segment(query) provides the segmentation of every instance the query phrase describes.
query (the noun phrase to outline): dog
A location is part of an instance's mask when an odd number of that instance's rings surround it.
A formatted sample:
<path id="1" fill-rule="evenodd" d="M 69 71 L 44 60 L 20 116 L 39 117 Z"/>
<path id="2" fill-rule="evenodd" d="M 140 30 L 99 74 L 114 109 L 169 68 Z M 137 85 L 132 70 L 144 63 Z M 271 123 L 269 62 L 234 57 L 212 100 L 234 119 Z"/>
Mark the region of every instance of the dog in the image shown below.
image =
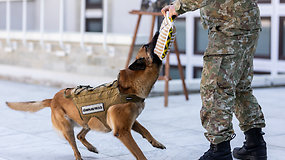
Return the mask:
<path id="1" fill-rule="evenodd" d="M 93 116 L 82 118 L 73 100 L 66 95 L 70 94 L 72 89 L 63 89 L 56 93 L 52 99 L 46 99 L 42 101 L 18 102 L 6 102 L 7 106 L 14 110 L 35 112 L 46 107 L 51 107 L 51 118 L 53 126 L 62 133 L 62 134 L 72 147 L 74 154 L 76 160 L 83 160 L 76 144 L 73 127 L 75 123 L 83 127 L 76 137 L 90 152 L 98 153 L 97 149 L 85 139 L 86 134 L 91 130 L 107 132 L 113 131 L 113 135 L 119 139 L 138 160 L 145 160 L 146 158 L 141 150 L 131 135 L 131 129 L 140 134 L 154 147 L 165 149 L 166 147 L 155 139 L 146 128 L 141 125 L 136 119 L 140 114 L 144 108 L 145 104 L 144 99 L 147 98 L 154 84 L 157 80 L 162 66 L 162 62 L 154 52 L 155 47 L 159 33 L 157 32 L 149 43 L 142 46 L 137 53 L 135 61 L 126 69 L 120 70 L 120 72 L 116 82 L 117 86 L 112 85 L 113 88 L 118 89 L 119 93 L 123 95 L 131 95 L 136 98 L 132 100 L 110 105 L 103 117 L 104 119 Z M 84 111 L 89 112 L 93 110 L 92 105 L 86 107 Z M 97 105 L 97 109 L 103 106 Z M 88 86 L 84 88 L 88 91 Z"/>

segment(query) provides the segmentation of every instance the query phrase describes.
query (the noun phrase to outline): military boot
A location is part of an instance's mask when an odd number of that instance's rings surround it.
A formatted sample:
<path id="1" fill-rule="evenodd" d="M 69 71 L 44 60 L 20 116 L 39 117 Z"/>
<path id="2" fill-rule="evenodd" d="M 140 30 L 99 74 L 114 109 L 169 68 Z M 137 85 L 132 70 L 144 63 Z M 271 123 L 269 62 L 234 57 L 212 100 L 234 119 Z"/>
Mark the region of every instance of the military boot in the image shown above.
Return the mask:
<path id="1" fill-rule="evenodd" d="M 245 132 L 245 137 L 246 141 L 245 141 L 243 146 L 241 147 L 234 148 L 233 153 L 234 158 L 245 160 L 267 160 L 267 154 L 266 143 L 263 138 L 263 133 L 260 128 L 254 128 Z"/>
<path id="2" fill-rule="evenodd" d="M 224 141 L 224 142 L 217 144 L 212 144 L 210 145 L 210 149 L 206 152 L 204 154 L 199 160 L 231 160 L 233 159 L 231 153 L 230 141 Z"/>

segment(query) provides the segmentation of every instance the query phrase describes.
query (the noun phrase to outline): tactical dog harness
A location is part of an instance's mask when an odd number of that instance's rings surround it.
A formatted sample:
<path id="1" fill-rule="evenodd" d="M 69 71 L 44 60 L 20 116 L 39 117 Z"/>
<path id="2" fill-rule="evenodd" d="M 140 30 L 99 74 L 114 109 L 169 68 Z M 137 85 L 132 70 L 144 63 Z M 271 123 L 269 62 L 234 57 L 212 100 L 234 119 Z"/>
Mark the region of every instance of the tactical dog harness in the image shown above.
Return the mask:
<path id="1" fill-rule="evenodd" d="M 132 94 L 126 94 L 120 93 L 118 86 L 118 81 L 116 80 L 110 83 L 103 84 L 97 87 L 85 86 L 80 85 L 75 88 L 66 88 L 64 92 L 65 99 L 66 98 L 72 98 L 72 99 L 78 110 L 80 116 L 82 120 L 86 120 L 87 122 L 91 117 L 95 117 L 98 119 L 103 123 L 106 128 L 110 129 L 110 128 L 107 123 L 106 119 L 107 111 L 111 105 L 120 104 L 131 102 L 144 102 L 144 99 Z M 67 92 L 69 92 L 68 96 Z"/>

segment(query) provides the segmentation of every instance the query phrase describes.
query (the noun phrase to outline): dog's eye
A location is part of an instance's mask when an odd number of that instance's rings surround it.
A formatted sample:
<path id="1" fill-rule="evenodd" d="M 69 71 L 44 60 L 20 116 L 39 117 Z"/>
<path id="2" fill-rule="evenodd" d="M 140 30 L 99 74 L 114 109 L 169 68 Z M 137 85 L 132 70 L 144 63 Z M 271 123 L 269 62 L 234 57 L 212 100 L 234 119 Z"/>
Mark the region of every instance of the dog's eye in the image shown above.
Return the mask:
<path id="1" fill-rule="evenodd" d="M 149 48 L 149 44 L 145 44 L 143 47 L 147 49 Z"/>
<path id="2" fill-rule="evenodd" d="M 147 52 L 149 47 L 149 44 L 145 44 L 143 47 L 145 48 L 145 52 Z"/>

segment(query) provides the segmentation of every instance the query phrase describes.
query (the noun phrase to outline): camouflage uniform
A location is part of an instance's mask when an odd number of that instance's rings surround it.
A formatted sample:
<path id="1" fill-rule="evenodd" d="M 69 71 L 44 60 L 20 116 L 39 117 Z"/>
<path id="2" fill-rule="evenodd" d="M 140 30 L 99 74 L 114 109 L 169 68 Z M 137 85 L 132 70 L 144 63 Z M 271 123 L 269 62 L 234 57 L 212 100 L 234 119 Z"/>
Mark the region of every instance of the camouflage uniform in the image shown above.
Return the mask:
<path id="1" fill-rule="evenodd" d="M 251 83 L 253 76 L 253 60 L 259 33 L 261 27 L 260 20 L 260 15 L 256 0 L 176 0 L 174 3 L 176 11 L 179 14 L 195 10 L 200 8 L 203 27 L 209 30 L 208 38 L 209 42 L 203 58 L 204 60 L 200 90 L 202 101 L 202 108 L 200 113 L 202 125 L 208 131 L 204 134 L 211 143 L 216 144 L 232 139 L 234 135 L 232 123 L 233 111 L 240 123 L 239 125 L 242 131 L 246 131 L 252 128 L 260 128 L 265 127 L 264 117 L 260 107 L 256 99 L 252 93 Z"/>

